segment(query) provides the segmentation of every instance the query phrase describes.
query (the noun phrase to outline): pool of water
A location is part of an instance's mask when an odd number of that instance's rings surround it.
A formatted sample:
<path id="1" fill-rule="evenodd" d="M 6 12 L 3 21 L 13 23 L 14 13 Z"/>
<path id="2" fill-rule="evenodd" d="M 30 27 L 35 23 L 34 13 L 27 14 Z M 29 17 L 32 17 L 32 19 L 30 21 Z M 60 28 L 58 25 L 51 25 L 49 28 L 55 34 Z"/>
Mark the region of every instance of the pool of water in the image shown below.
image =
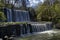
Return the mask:
<path id="1" fill-rule="evenodd" d="M 59 39 L 60 37 L 60 30 L 54 29 L 55 30 L 50 30 L 42 32 L 40 32 L 30 35 L 22 37 L 17 37 L 13 40 L 49 40 L 54 36 L 55 36 L 59 35 Z"/>

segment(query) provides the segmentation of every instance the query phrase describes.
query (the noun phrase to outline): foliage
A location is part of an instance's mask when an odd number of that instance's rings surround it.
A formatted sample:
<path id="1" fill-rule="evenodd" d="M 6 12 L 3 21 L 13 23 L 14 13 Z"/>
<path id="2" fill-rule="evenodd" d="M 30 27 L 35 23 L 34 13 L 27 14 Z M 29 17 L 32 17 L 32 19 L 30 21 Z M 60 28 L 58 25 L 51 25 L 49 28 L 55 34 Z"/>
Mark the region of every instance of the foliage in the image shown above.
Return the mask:
<path id="1" fill-rule="evenodd" d="M 0 21 L 5 21 L 6 20 L 5 16 L 3 12 L 0 12 Z"/>
<path id="2" fill-rule="evenodd" d="M 35 11 L 32 7 L 28 7 L 27 10 L 28 11 L 29 11 L 31 21 L 36 21 L 36 15 Z"/>
<path id="3" fill-rule="evenodd" d="M 51 3 L 49 1 L 45 1 L 42 5 L 38 6 L 36 10 L 37 18 L 38 21 L 42 20 L 45 21 L 55 21 L 55 23 L 60 16 L 60 2 L 56 0 L 53 4 L 49 4 Z"/>
<path id="4" fill-rule="evenodd" d="M 0 0 L 0 22 L 3 21 L 7 20 L 6 19 L 4 14 L 3 9 L 5 7 L 4 0 Z"/>
<path id="5" fill-rule="evenodd" d="M 0 0 L 0 7 L 4 7 L 5 5 L 3 1 L 4 0 Z"/>

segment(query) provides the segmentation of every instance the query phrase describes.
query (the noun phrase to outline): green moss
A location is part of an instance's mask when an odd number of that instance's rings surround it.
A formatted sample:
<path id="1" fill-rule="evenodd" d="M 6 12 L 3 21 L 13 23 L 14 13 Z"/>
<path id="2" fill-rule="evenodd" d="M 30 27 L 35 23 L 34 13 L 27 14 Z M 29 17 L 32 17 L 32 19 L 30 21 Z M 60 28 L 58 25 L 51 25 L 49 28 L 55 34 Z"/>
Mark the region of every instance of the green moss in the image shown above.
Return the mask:
<path id="1" fill-rule="evenodd" d="M 19 24 L 27 24 L 27 22 L 0 22 L 0 25 L 8 25 Z"/>

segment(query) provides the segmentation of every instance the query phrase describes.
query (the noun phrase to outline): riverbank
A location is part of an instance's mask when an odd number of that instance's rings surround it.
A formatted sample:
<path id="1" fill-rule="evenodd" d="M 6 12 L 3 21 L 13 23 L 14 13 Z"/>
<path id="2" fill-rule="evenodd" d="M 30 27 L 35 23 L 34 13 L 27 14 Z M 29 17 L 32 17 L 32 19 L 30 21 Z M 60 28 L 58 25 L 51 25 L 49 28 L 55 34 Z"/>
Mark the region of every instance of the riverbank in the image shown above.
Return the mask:
<path id="1" fill-rule="evenodd" d="M 56 29 L 52 30 L 50 30 L 42 32 L 36 33 L 32 35 L 24 37 L 19 37 L 14 39 L 17 40 L 60 40 L 60 30 Z"/>

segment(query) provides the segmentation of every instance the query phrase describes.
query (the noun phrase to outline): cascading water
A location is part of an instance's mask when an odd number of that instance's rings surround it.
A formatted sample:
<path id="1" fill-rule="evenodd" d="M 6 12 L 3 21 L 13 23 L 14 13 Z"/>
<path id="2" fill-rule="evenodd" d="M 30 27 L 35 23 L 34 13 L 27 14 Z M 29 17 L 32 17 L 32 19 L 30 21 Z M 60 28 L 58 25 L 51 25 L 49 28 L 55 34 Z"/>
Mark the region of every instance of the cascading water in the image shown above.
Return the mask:
<path id="1" fill-rule="evenodd" d="M 29 13 L 30 12 L 26 11 L 21 10 L 23 11 L 19 10 L 15 10 L 14 8 L 13 12 L 11 9 L 6 8 L 5 12 L 6 11 L 5 15 L 6 13 L 7 18 L 7 22 L 26 22 L 30 21 Z"/>
<path id="2" fill-rule="evenodd" d="M 16 18 L 15 21 L 20 22 L 25 22 L 30 21 L 30 19 L 28 11 L 24 11 L 18 10 L 14 10 L 15 14 L 16 14 Z"/>
<path id="3" fill-rule="evenodd" d="M 12 22 L 12 14 L 11 9 L 5 8 L 4 9 L 4 13 L 6 16 L 7 20 L 5 21 L 9 22 Z"/>
<path id="4" fill-rule="evenodd" d="M 52 23 L 50 22 L 41 23 L 37 22 L 30 22 L 30 19 L 28 11 L 15 10 L 14 8 L 13 12 L 11 9 L 6 8 L 5 12 L 6 10 L 6 13 L 5 13 L 7 17 L 7 21 L 10 22 L 27 22 L 27 24 L 21 24 L 19 29 L 19 27 L 16 29 L 15 27 L 11 34 L 18 35 L 20 36 L 21 35 L 33 33 L 38 32 L 42 32 L 43 31 L 52 29 Z M 12 29 L 13 29 L 13 28 L 12 27 Z M 7 31 L 8 31 L 8 30 L 7 29 Z M 20 33 L 20 34 L 19 35 L 19 33 Z"/>
<path id="5" fill-rule="evenodd" d="M 48 30 L 51 30 L 52 28 L 52 22 L 41 23 L 35 22 L 37 23 L 33 22 L 35 23 L 30 23 L 30 24 L 32 27 L 32 32 L 40 32 Z"/>
<path id="6" fill-rule="evenodd" d="M 7 19 L 8 17 L 7 21 L 9 22 L 12 22 L 12 13 L 10 9 L 8 9 L 7 12 Z"/>

